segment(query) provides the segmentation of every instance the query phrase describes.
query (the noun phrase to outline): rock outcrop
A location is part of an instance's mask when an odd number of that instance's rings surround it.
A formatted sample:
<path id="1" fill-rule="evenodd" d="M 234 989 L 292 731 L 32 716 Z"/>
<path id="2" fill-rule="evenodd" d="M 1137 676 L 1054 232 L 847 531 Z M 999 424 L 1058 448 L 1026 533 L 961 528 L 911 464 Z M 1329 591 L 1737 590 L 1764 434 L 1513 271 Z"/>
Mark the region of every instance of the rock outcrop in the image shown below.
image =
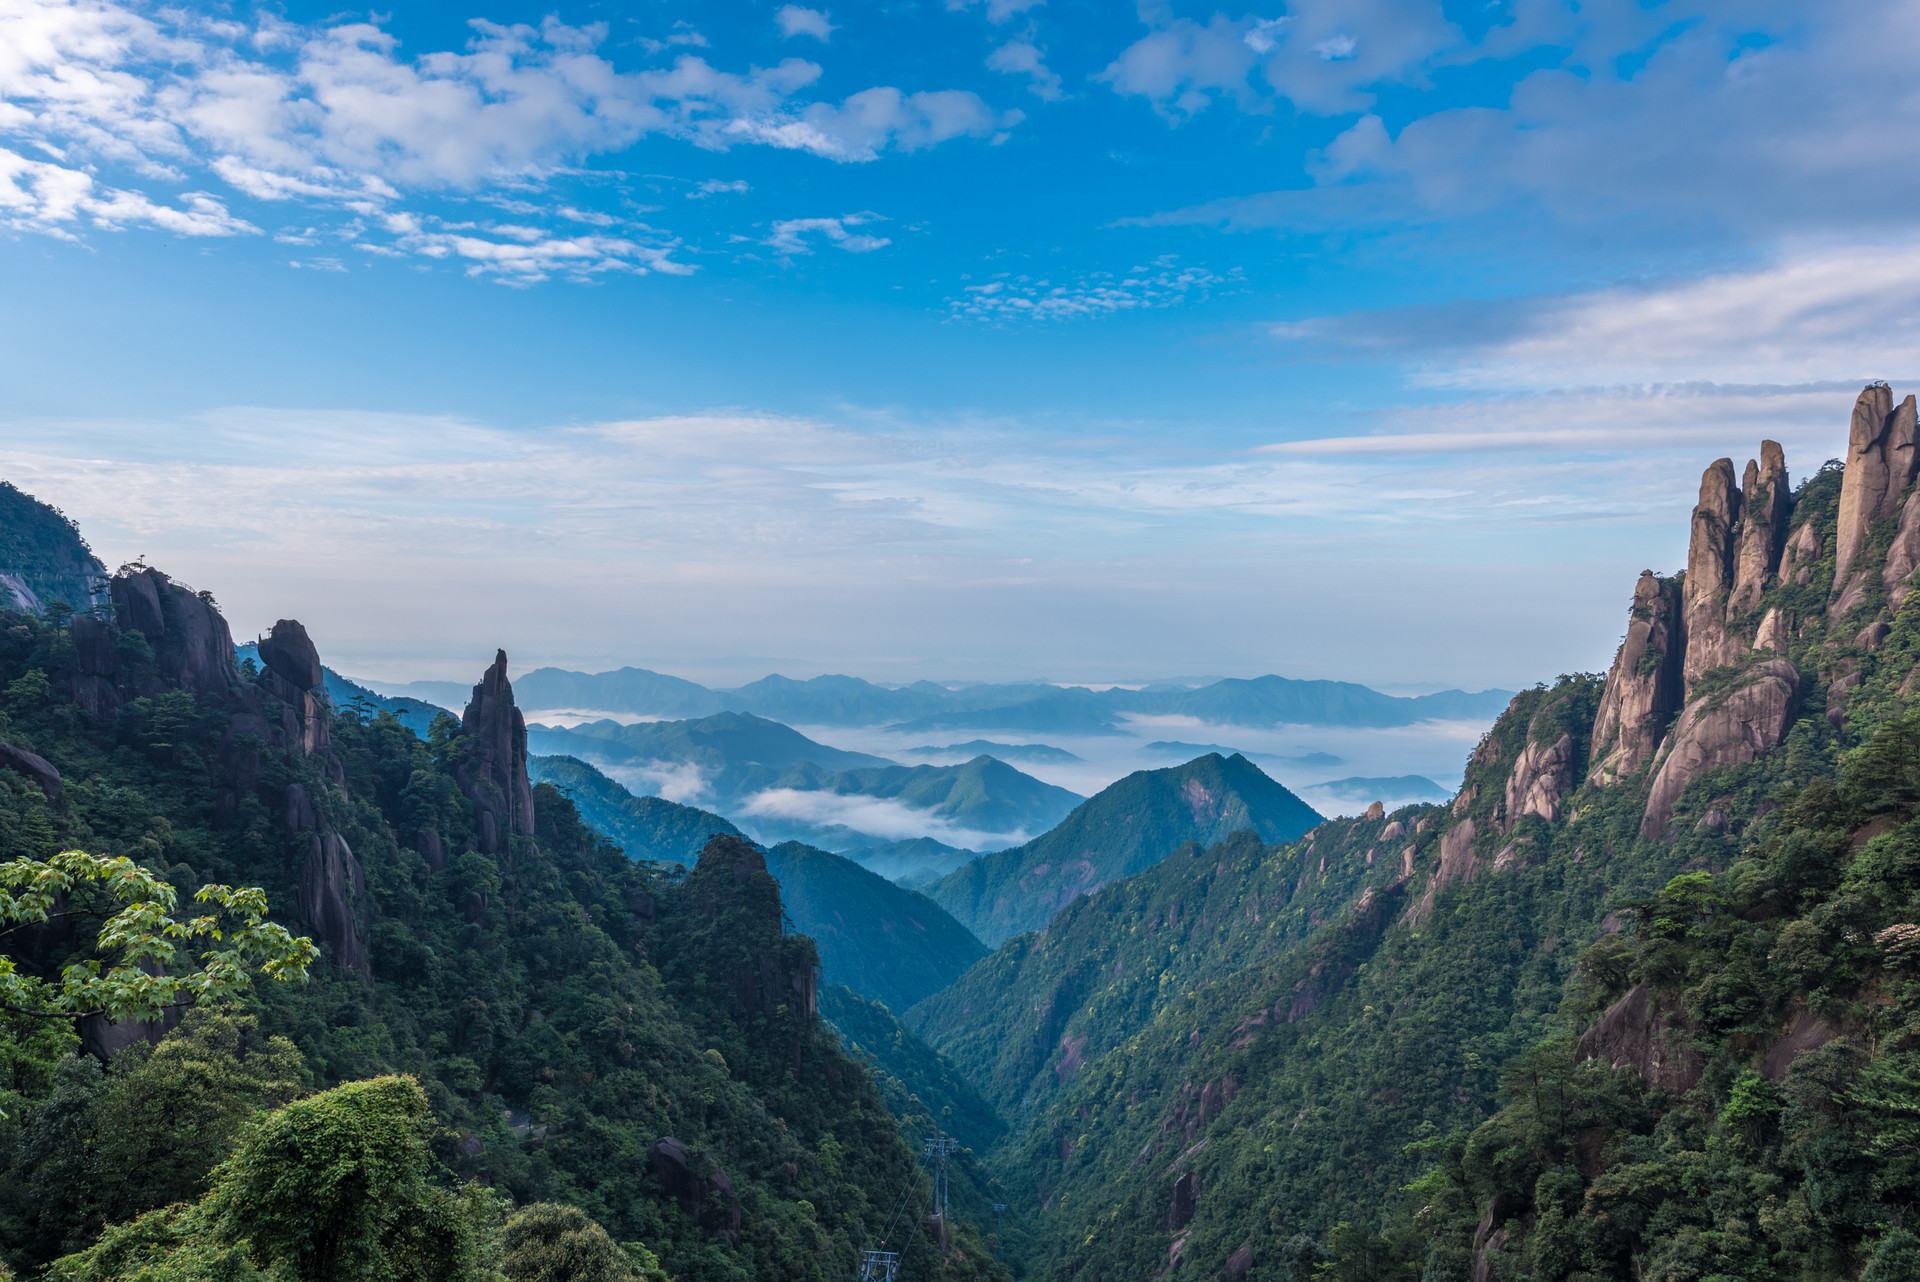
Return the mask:
<path id="1" fill-rule="evenodd" d="M 485 854 L 506 852 L 510 833 L 531 837 L 534 830 L 534 808 L 527 768 L 527 736 L 523 715 L 515 705 L 504 650 L 500 650 L 481 682 L 475 686 L 461 721 L 464 757 L 455 767 L 455 776 L 476 809 L 477 847 Z"/>
<path id="2" fill-rule="evenodd" d="M 1509 831 L 1525 815 L 1536 815 L 1551 822 L 1560 818 L 1563 808 L 1563 797 L 1574 788 L 1575 749 L 1571 735 L 1563 732 L 1552 744 L 1530 741 L 1523 750 L 1508 781 L 1504 802 L 1505 826 Z"/>
<path id="3" fill-rule="evenodd" d="M 1665 836 L 1675 803 L 1688 784 L 1712 769 L 1754 761 L 1781 741 L 1800 693 L 1800 677 L 1797 668 L 1787 659 L 1771 659 L 1755 664 L 1729 692 L 1695 701 L 1684 710 L 1662 748 L 1641 826 L 1642 836 Z"/>
<path id="4" fill-rule="evenodd" d="M 1913 589 L 1909 580 L 1916 569 L 1920 569 L 1920 490 L 1914 490 L 1904 502 L 1895 535 L 1889 549 L 1881 577 L 1889 605 L 1896 613 Z"/>
<path id="5" fill-rule="evenodd" d="M 363 870 L 344 838 L 330 830 L 310 835 L 309 850 L 301 868 L 298 889 L 299 914 L 317 942 L 327 945 L 341 968 L 363 975 L 369 975 L 367 887 Z"/>
<path id="6" fill-rule="evenodd" d="M 7 743 L 0 743 L 0 766 L 11 770 L 29 779 L 38 786 L 49 801 L 58 804 L 64 795 L 61 778 L 56 768 L 37 754 Z"/>
<path id="7" fill-rule="evenodd" d="M 1641 984 L 1616 1001 L 1578 1041 L 1575 1054 L 1577 1060 L 1602 1059 L 1615 1068 L 1632 1067 L 1652 1085 L 1677 1094 L 1690 1090 L 1700 1079 L 1705 1063 L 1691 1045 L 1691 1031 L 1677 995 L 1654 992 Z"/>
<path id="8" fill-rule="evenodd" d="M 1595 721 L 1590 756 L 1590 781 L 1607 785 L 1634 773 L 1651 759 L 1682 702 L 1684 643 L 1676 584 L 1646 570 L 1636 584 L 1628 629 L 1610 672 Z"/>
<path id="9" fill-rule="evenodd" d="M 1896 409 L 1889 386 L 1878 383 L 1868 386 L 1858 397 L 1852 418 L 1836 530 L 1835 575 L 1830 594 L 1830 611 L 1837 620 L 1863 600 L 1864 571 L 1855 568 L 1873 524 L 1895 514 L 1900 497 L 1916 478 L 1916 401 L 1910 394 Z"/>
<path id="10" fill-rule="evenodd" d="M 227 692 L 240 684 L 229 627 L 211 600 L 170 581 L 167 576 L 154 568 L 123 571 L 112 580 L 108 588 L 120 628 L 141 633 L 152 648 L 159 671 L 189 693 L 203 695 Z"/>
<path id="11" fill-rule="evenodd" d="M 274 624 L 268 635 L 258 640 L 258 652 L 265 667 L 285 680 L 297 690 L 306 692 L 323 683 L 322 665 L 316 648 L 302 625 L 297 621 L 281 619 Z"/>
<path id="12" fill-rule="evenodd" d="M 1727 629 L 1728 598 L 1732 588 L 1737 524 L 1743 501 L 1730 459 L 1722 458 L 1711 464 L 1702 475 L 1698 504 L 1694 510 L 1683 596 L 1683 624 L 1685 643 L 1683 673 L 1689 696 L 1694 683 L 1708 671 L 1735 661 L 1747 648 Z"/>
<path id="13" fill-rule="evenodd" d="M 1742 511 L 1734 555 L 1734 583 L 1728 603 L 1727 617 L 1730 623 L 1757 608 L 1762 594 L 1777 571 L 1785 544 L 1791 501 L 1791 491 L 1782 447 L 1775 441 L 1762 440 L 1760 460 L 1747 462 L 1742 487 Z"/>

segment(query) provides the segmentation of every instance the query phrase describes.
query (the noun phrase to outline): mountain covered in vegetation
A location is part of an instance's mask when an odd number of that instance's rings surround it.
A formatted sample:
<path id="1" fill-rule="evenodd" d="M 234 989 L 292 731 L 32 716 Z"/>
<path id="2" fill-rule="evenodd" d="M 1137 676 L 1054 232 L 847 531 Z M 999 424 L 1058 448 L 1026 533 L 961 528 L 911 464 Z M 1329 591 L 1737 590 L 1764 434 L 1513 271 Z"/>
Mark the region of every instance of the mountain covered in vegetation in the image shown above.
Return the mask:
<path id="1" fill-rule="evenodd" d="M 1708 467 L 1693 514 L 1686 573 L 1640 577 L 1618 657 L 1606 677 L 1573 674 L 1517 696 L 1473 754 L 1451 806 L 1333 822 L 1279 848 L 1240 838 L 1102 890 L 1034 937 L 1015 939 L 909 1018 L 997 1099 L 1034 1099 L 1032 1118 L 989 1159 L 990 1173 L 1036 1212 L 1025 1268 L 1041 1278 L 1687 1279 L 1908 1278 L 1920 1267 L 1913 1215 L 1920 1016 L 1909 974 L 1919 937 L 1920 609 L 1910 582 L 1920 559 L 1915 406 L 1873 385 L 1859 398 L 1845 460 L 1792 487 L 1780 448 L 1767 442 L 1742 477 L 1727 459 Z"/>
<path id="2" fill-rule="evenodd" d="M 552 786 L 570 799 L 585 823 L 621 847 L 628 858 L 692 866 L 710 838 L 717 834 L 741 835 L 734 825 L 717 814 L 652 796 L 636 795 L 592 766 L 571 757 L 530 755 L 528 761 L 530 779 Z"/>
<path id="3" fill-rule="evenodd" d="M 1174 768 L 1131 773 L 1075 808 L 1058 826 L 1024 845 L 979 858 L 933 885 L 929 894 L 981 939 L 995 947 L 1016 933 L 1040 929 L 1072 899 L 1151 866 L 1191 840 L 1210 844 L 1246 828 L 1270 840 L 1291 839 L 1321 821 L 1320 815 L 1242 757 L 1212 754 Z"/>
<path id="4" fill-rule="evenodd" d="M 69 517 L 0 480 L 0 604 L 27 613 L 44 613 L 58 602 L 73 610 L 88 610 L 105 599 L 106 572 Z"/>
<path id="5" fill-rule="evenodd" d="M 441 1207 L 472 1179 L 515 1204 L 568 1202 L 681 1280 L 848 1274 L 889 1223 L 920 1225 L 931 1196 L 926 1174 L 868 1068 L 817 1015 L 816 948 L 784 925 L 779 888 L 758 848 L 725 833 L 708 843 L 692 870 L 633 861 L 584 823 L 563 792 L 528 779 L 526 737 L 502 654 L 470 693 L 461 718 L 440 717 L 423 740 L 391 714 L 331 706 L 317 653 L 298 623 L 276 623 L 251 677 L 236 664 L 229 630 L 210 600 L 139 566 L 115 576 L 103 616 L 7 615 L 0 634 L 0 861 L 73 848 L 133 858 L 185 891 L 208 881 L 262 888 L 274 917 L 321 945 L 308 983 L 260 988 L 236 1017 L 254 1021 L 239 1036 L 209 1025 L 60 1023 L 1 1017 L 0 1255 L 26 1275 L 99 1239 L 103 1227 L 207 1195 L 209 1210 L 142 1220 L 69 1269 L 69 1276 L 113 1277 L 137 1241 L 207 1261 L 241 1235 L 262 1261 L 275 1258 L 265 1229 L 222 1218 L 245 1147 L 249 1116 L 313 1089 L 404 1074 L 418 1082 L 418 1114 L 402 1092 L 391 1099 L 396 1127 L 430 1114 L 431 1171 Z M 915 1276 L 1003 1276 L 974 1229 L 957 1222 L 894 1239 Z M 82 918 L 0 939 L 13 965 L 43 976 L 91 948 L 98 923 Z M 479 1278 L 448 1254 L 430 1276 Z M 319 1237 L 284 1259 L 329 1258 Z M 296 1263 L 291 1277 L 332 1277 Z"/>
<path id="6" fill-rule="evenodd" d="M 728 712 L 694 721 L 621 724 L 607 719 L 564 730 L 534 725 L 529 738 L 536 752 L 573 755 L 611 771 L 638 771 L 650 778 L 688 777 L 714 808 L 764 842 L 798 839 L 836 849 L 866 848 L 886 839 L 911 812 L 914 825 L 933 825 L 950 834 L 988 844 L 1017 839 L 1052 828 L 1082 799 L 1075 793 L 1043 782 L 985 754 L 961 764 L 906 766 L 821 744 L 782 724 L 753 715 Z"/>

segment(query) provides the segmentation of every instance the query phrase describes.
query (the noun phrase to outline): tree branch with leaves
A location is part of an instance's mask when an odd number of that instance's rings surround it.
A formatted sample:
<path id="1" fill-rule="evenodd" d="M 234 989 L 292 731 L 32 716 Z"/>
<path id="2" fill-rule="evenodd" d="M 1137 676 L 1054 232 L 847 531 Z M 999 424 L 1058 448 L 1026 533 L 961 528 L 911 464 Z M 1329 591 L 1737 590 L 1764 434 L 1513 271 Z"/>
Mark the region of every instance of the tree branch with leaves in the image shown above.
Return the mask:
<path id="1" fill-rule="evenodd" d="M 92 891 L 118 907 L 106 912 L 90 953 L 64 966 L 57 983 L 20 973 L 13 959 L 0 955 L 0 1009 L 23 1016 L 68 1019 L 102 1015 L 113 1021 L 157 1019 L 167 1009 L 242 997 L 258 974 L 279 982 L 304 980 L 319 951 L 312 941 L 268 920 L 266 895 L 260 888 L 204 884 L 192 898 L 208 909 L 197 916 L 174 918 L 179 898 L 173 887 L 129 859 L 72 850 L 46 860 L 18 859 L 0 865 L 0 925 L 41 925 L 73 913 L 65 904 Z M 200 949 L 186 966 L 181 958 Z"/>

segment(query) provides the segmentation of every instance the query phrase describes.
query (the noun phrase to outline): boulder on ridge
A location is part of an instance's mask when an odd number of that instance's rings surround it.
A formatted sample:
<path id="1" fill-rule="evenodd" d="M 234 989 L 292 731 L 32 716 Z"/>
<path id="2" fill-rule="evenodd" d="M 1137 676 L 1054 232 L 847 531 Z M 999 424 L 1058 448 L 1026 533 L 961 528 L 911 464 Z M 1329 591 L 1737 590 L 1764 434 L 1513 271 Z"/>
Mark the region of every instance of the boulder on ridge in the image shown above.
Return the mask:
<path id="1" fill-rule="evenodd" d="M 1752 762 L 1781 742 L 1800 691 L 1799 669 L 1782 657 L 1756 663 L 1731 691 L 1698 698 L 1683 711 L 1662 749 L 1641 825 L 1642 837 L 1664 837 L 1671 820 L 1673 807 L 1688 784 L 1709 771 L 1723 766 Z"/>

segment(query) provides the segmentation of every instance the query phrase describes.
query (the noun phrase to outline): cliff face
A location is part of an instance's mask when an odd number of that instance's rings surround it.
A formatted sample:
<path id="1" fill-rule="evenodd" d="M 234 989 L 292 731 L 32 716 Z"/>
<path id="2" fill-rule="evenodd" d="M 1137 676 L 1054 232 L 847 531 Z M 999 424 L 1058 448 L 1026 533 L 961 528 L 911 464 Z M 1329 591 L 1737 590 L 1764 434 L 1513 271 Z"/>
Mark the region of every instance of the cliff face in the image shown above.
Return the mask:
<path id="1" fill-rule="evenodd" d="M 1589 783 L 1608 786 L 1647 771 L 1648 790 L 1641 830 L 1651 837 L 1666 834 L 1688 785 L 1718 768 L 1757 760 L 1779 745 L 1807 697 L 1821 698 L 1836 728 L 1844 728 L 1847 701 L 1864 676 L 1863 657 L 1882 645 L 1920 567 L 1920 507 L 1914 482 L 1920 468 L 1914 396 L 1895 404 L 1891 388 L 1875 383 L 1861 392 L 1852 415 L 1847 456 L 1836 493 L 1828 473 L 1793 492 L 1781 446 L 1766 440 L 1736 487 L 1732 460 L 1718 459 L 1706 468 L 1692 520 L 1686 573 L 1675 583 L 1645 571 L 1635 589 L 1627 632 L 1611 669 L 1593 729 Z"/>

